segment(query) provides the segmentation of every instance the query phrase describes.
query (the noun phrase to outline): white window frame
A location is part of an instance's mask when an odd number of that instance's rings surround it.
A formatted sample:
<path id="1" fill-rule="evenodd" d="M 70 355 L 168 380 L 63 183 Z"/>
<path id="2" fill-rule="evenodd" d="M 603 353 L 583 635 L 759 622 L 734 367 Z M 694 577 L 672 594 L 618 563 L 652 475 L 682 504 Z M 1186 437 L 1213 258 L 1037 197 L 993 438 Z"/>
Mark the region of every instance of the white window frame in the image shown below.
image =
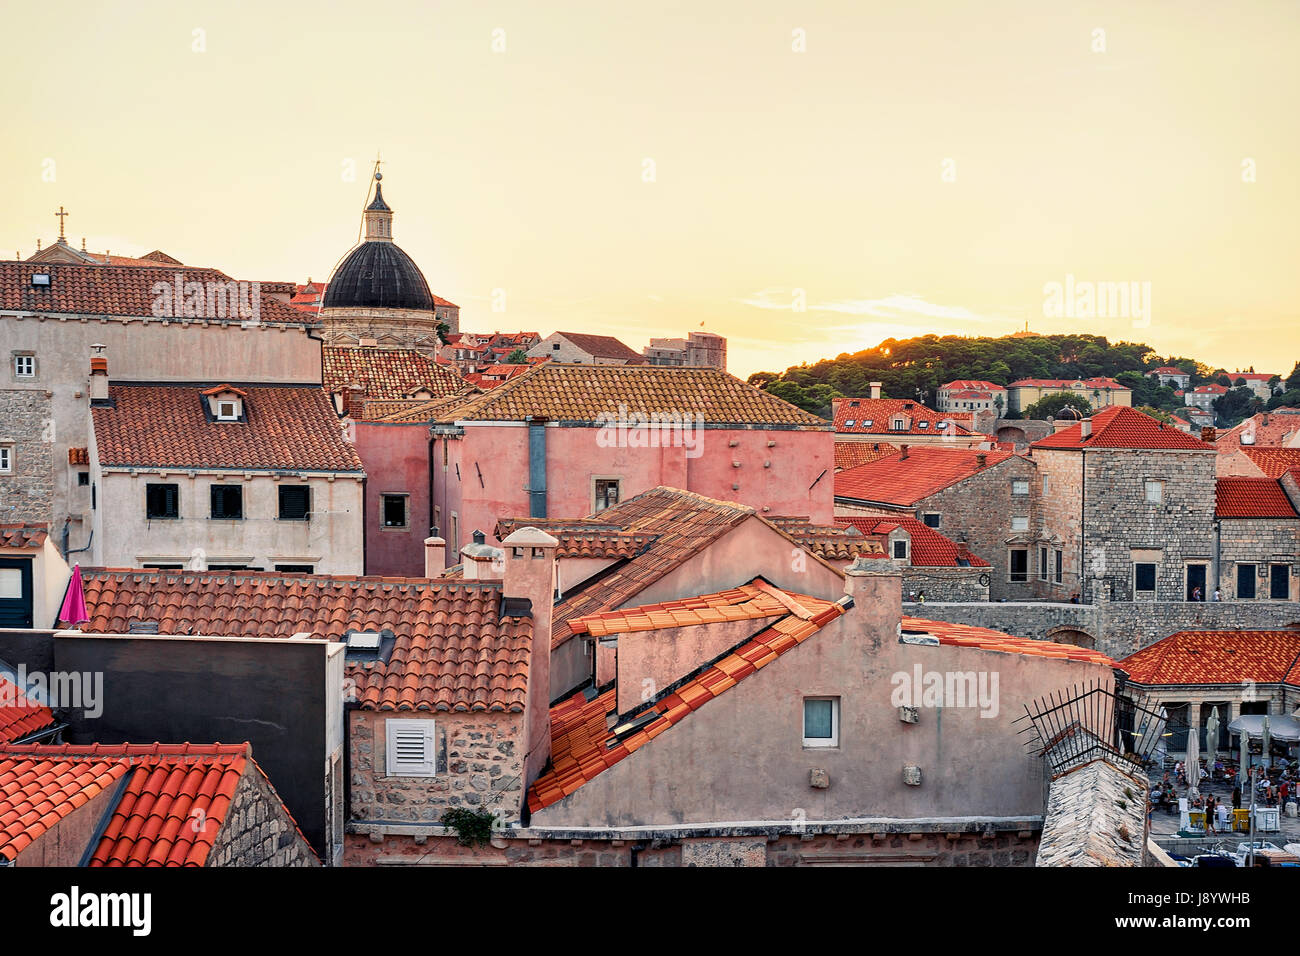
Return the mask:
<path id="1" fill-rule="evenodd" d="M 239 418 L 239 403 L 234 400 L 217 400 L 217 412 L 215 418 L 219 421 L 237 421 Z M 228 415 L 226 411 L 227 407 L 230 410 Z"/>
<path id="2" fill-rule="evenodd" d="M 1014 479 L 1011 483 L 1011 495 L 1018 497 L 1026 497 L 1030 495 L 1029 479 Z"/>
<path id="3" fill-rule="evenodd" d="M 804 748 L 839 748 L 840 724 L 840 698 L 831 696 L 809 696 L 803 698 L 801 717 L 803 724 L 801 734 Z M 831 701 L 831 736 L 827 738 L 816 737 L 811 738 L 806 735 L 807 729 L 807 715 L 806 704 L 811 701 Z"/>
<path id="4" fill-rule="evenodd" d="M 1159 479 L 1146 479 L 1144 482 L 1144 494 L 1146 503 L 1155 504 L 1163 504 L 1163 491 L 1164 481 Z M 1154 488 L 1156 495 L 1153 499 L 1152 492 Z"/>
<path id="5" fill-rule="evenodd" d="M 12 473 L 13 467 L 13 446 L 10 444 L 0 444 L 0 473 L 7 474 Z"/>
<path id="6" fill-rule="evenodd" d="M 385 768 L 387 776 L 424 777 L 436 776 L 437 749 L 435 719 L 410 719 L 388 718 L 385 722 Z M 399 761 L 399 747 L 408 748 L 418 743 L 423 748 L 420 761 Z"/>
<path id="7" fill-rule="evenodd" d="M 30 354 L 17 354 L 13 356 L 13 368 L 15 378 L 32 379 L 36 378 L 36 359 L 34 355 Z M 20 371 L 19 367 L 20 363 L 29 364 L 30 370 L 26 372 Z"/>

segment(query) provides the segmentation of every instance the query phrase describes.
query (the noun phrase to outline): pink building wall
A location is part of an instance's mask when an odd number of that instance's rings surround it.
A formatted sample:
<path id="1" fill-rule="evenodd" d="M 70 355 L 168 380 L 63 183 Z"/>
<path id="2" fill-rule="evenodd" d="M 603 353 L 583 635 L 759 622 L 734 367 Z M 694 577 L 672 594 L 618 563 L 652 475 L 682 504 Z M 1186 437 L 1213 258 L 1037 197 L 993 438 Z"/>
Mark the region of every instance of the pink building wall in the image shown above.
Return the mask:
<path id="1" fill-rule="evenodd" d="M 547 518 L 582 518 L 593 511 L 593 478 L 620 478 L 623 501 L 659 485 L 684 489 L 713 498 L 749 505 L 768 515 L 809 515 L 814 522 L 831 524 L 833 516 L 833 431 L 706 429 L 699 433 L 698 457 L 691 458 L 684 447 L 601 447 L 597 427 L 546 426 Z M 435 451 L 435 504 L 444 516 L 440 524 L 448 541 L 448 564 L 456 563 L 451 516 L 454 512 L 461 545 L 467 544 L 474 529 L 482 530 L 492 543 L 492 531 L 499 517 L 529 517 L 529 460 L 528 427 L 522 423 L 468 423 L 461 438 L 437 439 Z M 445 445 L 446 467 L 442 466 Z"/>
<path id="2" fill-rule="evenodd" d="M 430 520 L 429 456 L 429 427 L 427 423 L 389 424 L 359 421 L 354 424 L 355 446 L 365 466 L 367 475 L 364 499 L 365 517 L 365 573 L 371 575 L 424 577 L 424 539 L 429 536 Z M 386 529 L 383 525 L 382 503 L 384 494 L 405 494 L 409 496 L 407 508 L 408 524 L 405 529 Z"/>

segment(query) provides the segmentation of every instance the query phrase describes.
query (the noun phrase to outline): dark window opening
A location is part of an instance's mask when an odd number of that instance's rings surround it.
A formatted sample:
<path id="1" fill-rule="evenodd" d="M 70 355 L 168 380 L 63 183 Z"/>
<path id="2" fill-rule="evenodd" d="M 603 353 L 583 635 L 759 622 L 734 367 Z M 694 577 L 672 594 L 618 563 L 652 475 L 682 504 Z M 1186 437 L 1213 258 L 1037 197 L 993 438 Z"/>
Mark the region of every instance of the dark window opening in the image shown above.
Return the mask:
<path id="1" fill-rule="evenodd" d="M 1289 566 L 1284 564 L 1272 564 L 1270 568 L 1270 598 L 1276 600 L 1286 600 L 1289 596 Z"/>
<path id="2" fill-rule="evenodd" d="M 1010 552 L 1010 582 L 1026 582 L 1028 578 L 1029 553 L 1027 549 L 1015 549 Z"/>
<path id="3" fill-rule="evenodd" d="M 898 540 L 893 543 L 893 555 L 895 559 L 905 559 L 907 556 L 907 542 L 903 540 Z"/>
<path id="4" fill-rule="evenodd" d="M 928 527 L 936 529 L 940 528 L 940 516 L 937 512 L 923 515 L 923 523 Z"/>
<path id="5" fill-rule="evenodd" d="M 300 521 L 309 521 L 310 507 L 310 488 L 305 485 L 289 485 L 279 487 L 279 520 Z"/>
<path id="6" fill-rule="evenodd" d="M 146 515 L 148 519 L 179 519 L 178 494 L 178 484 L 171 484 L 149 483 L 146 487 Z"/>
<path id="7" fill-rule="evenodd" d="M 1055 565 L 1054 582 L 1057 584 L 1063 584 L 1063 550 L 1055 550 Z"/>
<path id="8" fill-rule="evenodd" d="M 1256 595 L 1256 564 L 1239 564 L 1237 568 L 1237 599 L 1254 599 Z"/>
<path id="9" fill-rule="evenodd" d="M 1156 589 L 1156 563 L 1136 563 L 1134 567 L 1135 591 L 1153 593 Z"/>
<path id="10" fill-rule="evenodd" d="M 242 498 L 242 487 L 234 485 L 213 485 L 210 490 L 211 498 L 211 518 L 219 520 L 239 520 L 243 519 Z"/>
<path id="11" fill-rule="evenodd" d="M 384 528 L 407 528 L 407 495 L 382 495 L 382 519 Z"/>
<path id="12" fill-rule="evenodd" d="M 88 472 L 78 472 L 78 485 L 84 487 L 89 486 L 90 482 Z"/>
<path id="13" fill-rule="evenodd" d="M 277 572 L 310 574 L 314 572 L 314 565 L 284 564 L 277 564 L 273 566 Z"/>
<path id="14" fill-rule="evenodd" d="M 619 503 L 620 492 L 620 480 L 596 479 L 595 484 L 595 503 L 594 512 L 600 512 Z"/>

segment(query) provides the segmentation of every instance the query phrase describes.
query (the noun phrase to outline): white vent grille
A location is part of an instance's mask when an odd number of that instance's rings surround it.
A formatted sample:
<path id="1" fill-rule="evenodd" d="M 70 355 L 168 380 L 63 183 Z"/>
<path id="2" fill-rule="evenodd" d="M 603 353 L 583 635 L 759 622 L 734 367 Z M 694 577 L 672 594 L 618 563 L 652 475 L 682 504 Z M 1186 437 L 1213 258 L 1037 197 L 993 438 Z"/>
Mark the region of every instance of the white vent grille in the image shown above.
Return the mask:
<path id="1" fill-rule="evenodd" d="M 431 719 L 389 719 L 385 721 L 386 741 L 386 760 L 387 774 L 391 776 L 434 776 L 436 772 L 436 750 L 435 721 Z"/>

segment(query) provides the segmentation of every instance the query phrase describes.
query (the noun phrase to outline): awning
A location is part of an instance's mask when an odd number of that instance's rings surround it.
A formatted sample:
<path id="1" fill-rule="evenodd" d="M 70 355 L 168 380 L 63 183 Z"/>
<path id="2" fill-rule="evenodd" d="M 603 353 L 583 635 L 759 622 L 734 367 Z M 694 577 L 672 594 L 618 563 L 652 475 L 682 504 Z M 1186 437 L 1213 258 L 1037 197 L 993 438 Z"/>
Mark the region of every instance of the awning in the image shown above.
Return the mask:
<path id="1" fill-rule="evenodd" d="M 1269 715 L 1269 732 L 1272 740 L 1287 742 L 1300 741 L 1300 720 L 1293 716 L 1279 715 Z M 1262 739 L 1264 715 L 1242 715 L 1232 721 L 1227 727 L 1231 733 L 1243 734 L 1252 739 Z"/>

